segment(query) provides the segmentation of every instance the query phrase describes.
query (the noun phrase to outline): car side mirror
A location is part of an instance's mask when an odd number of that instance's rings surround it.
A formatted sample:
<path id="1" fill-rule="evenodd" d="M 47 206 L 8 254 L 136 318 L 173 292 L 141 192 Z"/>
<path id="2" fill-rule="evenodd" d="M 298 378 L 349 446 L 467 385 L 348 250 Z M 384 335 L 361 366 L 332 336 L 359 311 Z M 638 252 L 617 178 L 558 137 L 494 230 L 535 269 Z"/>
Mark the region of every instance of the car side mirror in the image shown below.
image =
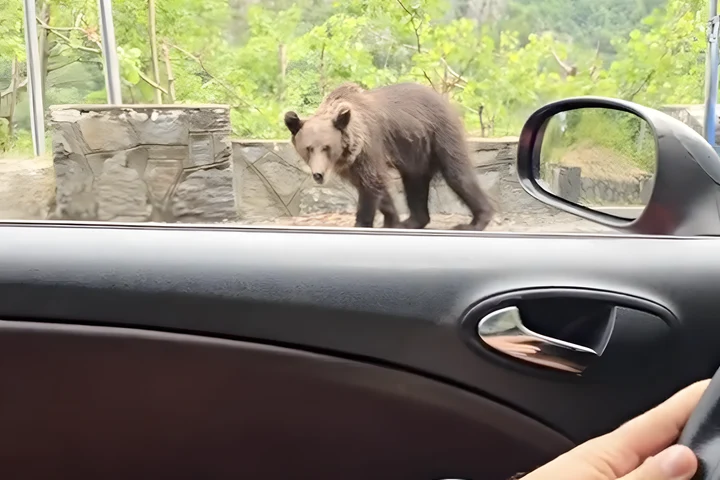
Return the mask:
<path id="1" fill-rule="evenodd" d="M 660 111 L 622 100 L 599 97 L 575 97 L 545 105 L 530 116 L 522 129 L 518 146 L 517 169 L 521 185 L 532 196 L 548 205 L 602 225 L 627 233 L 653 235 L 720 235 L 720 158 L 706 140 L 689 126 Z"/>

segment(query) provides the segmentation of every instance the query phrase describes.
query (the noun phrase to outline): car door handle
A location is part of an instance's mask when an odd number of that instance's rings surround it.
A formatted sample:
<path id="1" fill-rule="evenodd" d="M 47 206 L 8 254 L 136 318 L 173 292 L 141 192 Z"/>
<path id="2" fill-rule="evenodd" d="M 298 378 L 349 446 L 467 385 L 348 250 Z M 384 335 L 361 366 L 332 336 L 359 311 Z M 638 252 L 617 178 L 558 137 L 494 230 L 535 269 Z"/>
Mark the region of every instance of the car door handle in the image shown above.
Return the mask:
<path id="1" fill-rule="evenodd" d="M 490 348 L 519 360 L 559 370 L 580 374 L 584 371 L 591 362 L 601 356 L 609 340 L 617 309 L 612 309 L 609 327 L 600 344 L 593 348 L 542 335 L 531 330 L 524 325 L 519 308 L 512 305 L 492 312 L 481 319 L 477 326 L 477 332 L 481 340 Z"/>

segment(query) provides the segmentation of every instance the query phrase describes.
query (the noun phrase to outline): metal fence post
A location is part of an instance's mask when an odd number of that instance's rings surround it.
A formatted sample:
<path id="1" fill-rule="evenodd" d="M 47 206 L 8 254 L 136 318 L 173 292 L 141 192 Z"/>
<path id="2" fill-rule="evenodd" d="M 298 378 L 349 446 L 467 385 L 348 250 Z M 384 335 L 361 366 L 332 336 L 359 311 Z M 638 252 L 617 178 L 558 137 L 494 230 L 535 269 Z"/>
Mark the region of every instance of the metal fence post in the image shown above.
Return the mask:
<path id="1" fill-rule="evenodd" d="M 122 104 L 122 100 L 119 65 L 117 54 L 117 49 L 114 28 L 112 8 L 111 0 L 98 0 L 98 12 L 100 23 L 102 43 L 102 50 L 104 62 L 104 69 L 108 104 Z"/>
<path id="2" fill-rule="evenodd" d="M 30 105 L 31 127 L 31 132 L 35 157 L 45 154 L 45 137 L 44 110 L 41 77 L 36 14 L 36 6 L 34 0 L 24 0 L 24 27 L 27 63 L 28 89 L 28 93 Z"/>
<path id="3" fill-rule="evenodd" d="M 720 19 L 718 16 L 718 0 L 710 0 L 709 4 L 710 18 L 708 23 L 707 38 L 706 69 L 705 88 L 705 104 L 704 135 L 707 141 L 714 147 L 716 147 L 716 124 L 717 122 L 716 111 L 718 88 L 718 36 L 720 25 Z"/>

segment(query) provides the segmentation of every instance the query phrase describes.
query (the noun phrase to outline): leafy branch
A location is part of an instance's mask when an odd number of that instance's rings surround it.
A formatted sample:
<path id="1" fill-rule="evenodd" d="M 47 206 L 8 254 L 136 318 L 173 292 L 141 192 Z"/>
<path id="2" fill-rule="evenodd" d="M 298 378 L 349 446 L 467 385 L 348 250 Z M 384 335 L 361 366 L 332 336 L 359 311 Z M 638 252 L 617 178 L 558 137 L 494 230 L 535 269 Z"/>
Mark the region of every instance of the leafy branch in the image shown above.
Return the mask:
<path id="1" fill-rule="evenodd" d="M 416 40 L 416 48 L 418 53 L 422 53 L 422 48 L 421 44 L 420 31 L 423 21 L 421 18 L 420 22 L 416 24 L 415 20 L 417 15 L 413 12 L 412 12 L 403 4 L 402 0 L 396 0 L 400 7 L 410 16 L 409 21 L 412 26 Z"/>
<path id="2" fill-rule="evenodd" d="M 235 89 L 211 73 L 206 67 L 202 59 L 183 48 L 173 44 L 168 43 L 168 46 L 176 50 L 195 62 L 207 76 L 229 93 L 229 94 L 243 105 L 256 111 L 262 113 L 260 109 L 243 98 L 237 93 Z"/>
<path id="3" fill-rule="evenodd" d="M 50 26 L 39 18 L 37 18 L 38 23 L 45 29 L 60 39 L 69 49 L 92 54 L 102 57 L 102 48 L 99 36 L 94 36 L 92 30 L 84 29 L 80 27 L 68 27 L 60 29 Z M 82 33 L 87 41 L 96 45 L 94 48 L 81 45 L 76 45 L 70 37 L 62 33 L 64 31 L 78 31 Z M 168 96 L 168 91 L 141 71 L 136 72 L 144 82 Z"/>

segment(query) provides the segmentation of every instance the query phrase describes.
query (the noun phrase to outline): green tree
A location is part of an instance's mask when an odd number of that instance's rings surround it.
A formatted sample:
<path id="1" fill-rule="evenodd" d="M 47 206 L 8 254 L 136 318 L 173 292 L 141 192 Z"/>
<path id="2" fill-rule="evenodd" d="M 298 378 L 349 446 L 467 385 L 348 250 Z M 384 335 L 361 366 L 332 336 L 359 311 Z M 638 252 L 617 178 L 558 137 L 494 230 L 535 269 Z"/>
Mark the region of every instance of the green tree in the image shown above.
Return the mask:
<path id="1" fill-rule="evenodd" d="M 608 75 L 617 80 L 618 84 L 617 96 L 652 106 L 666 104 L 702 102 L 703 96 L 706 42 L 705 38 L 706 12 L 706 2 L 702 0 L 670 0 L 666 8 L 656 10 L 642 22 L 645 28 L 632 30 L 628 39 L 615 41 L 618 51 L 618 58 L 609 68 Z"/>
<path id="2" fill-rule="evenodd" d="M 155 0 L 155 16 L 148 0 L 114 0 L 114 13 L 125 102 L 229 103 L 236 136 L 266 138 L 288 138 L 281 116 L 286 109 L 309 115 L 331 89 L 348 80 L 367 88 L 407 81 L 429 84 L 456 105 L 472 135 L 516 135 L 528 114 L 546 102 L 574 95 L 618 96 L 650 105 L 700 102 L 703 92 L 705 5 L 704 0 L 412 0 L 271 0 Z M 105 102 L 96 6 L 94 0 L 44 0 L 49 17 L 39 25 L 47 37 L 47 103 Z M 22 11 L 18 0 L 2 0 L 11 21 L 2 21 L 0 33 L 0 82 L 7 78 L 10 59 L 23 54 Z M 19 117 L 18 125 L 26 126 L 26 119 Z M 504 11 L 504 20 L 494 20 Z"/>

